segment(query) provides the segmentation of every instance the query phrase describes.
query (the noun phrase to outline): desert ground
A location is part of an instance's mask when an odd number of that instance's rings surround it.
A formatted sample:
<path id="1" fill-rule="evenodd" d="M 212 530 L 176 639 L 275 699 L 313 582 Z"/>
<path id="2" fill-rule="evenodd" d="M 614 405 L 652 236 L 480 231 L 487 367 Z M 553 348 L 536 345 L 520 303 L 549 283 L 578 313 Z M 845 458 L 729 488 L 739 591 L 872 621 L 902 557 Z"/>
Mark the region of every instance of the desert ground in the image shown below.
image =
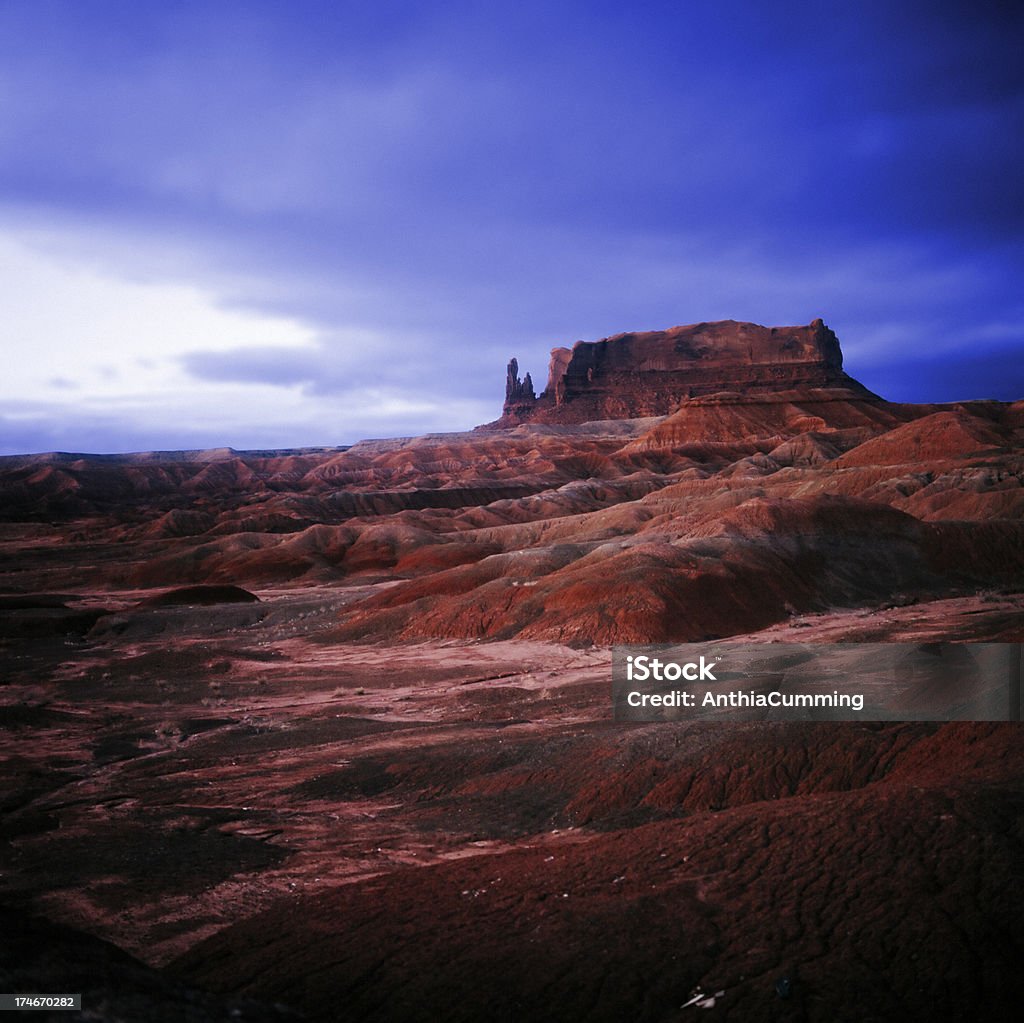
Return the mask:
<path id="1" fill-rule="evenodd" d="M 1024 754 L 1020 722 L 616 723 L 610 714 L 611 645 L 738 638 L 753 642 L 1020 642 L 1024 637 L 1024 404 L 894 405 L 843 386 L 693 397 L 673 413 L 580 423 L 506 422 L 487 430 L 296 451 L 24 456 L 0 460 L 0 704 L 4 828 L 0 859 L 2 990 L 82 991 L 83 1019 L 538 1020 L 882 1020 L 1011 1018 L 1022 999 Z"/>

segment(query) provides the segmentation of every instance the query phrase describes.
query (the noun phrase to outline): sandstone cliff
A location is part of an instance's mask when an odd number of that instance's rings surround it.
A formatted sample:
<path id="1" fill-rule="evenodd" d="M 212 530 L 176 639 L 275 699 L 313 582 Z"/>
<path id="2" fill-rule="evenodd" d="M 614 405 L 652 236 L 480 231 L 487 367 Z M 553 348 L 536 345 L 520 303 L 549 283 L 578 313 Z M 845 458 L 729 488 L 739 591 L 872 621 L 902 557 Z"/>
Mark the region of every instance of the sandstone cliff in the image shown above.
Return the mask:
<path id="1" fill-rule="evenodd" d="M 735 392 L 745 395 L 764 395 L 785 390 L 816 388 L 839 388 L 863 399 L 876 397 L 845 373 L 838 338 L 819 318 L 807 326 L 768 327 L 731 320 L 673 327 L 663 331 L 620 334 L 594 342 L 579 341 L 571 348 L 552 349 L 546 389 L 537 397 L 529 374 L 519 380 L 517 359 L 512 359 L 507 368 L 506 395 L 502 417 L 487 428 L 500 428 L 526 423 L 570 423 L 664 415 L 674 412 L 685 399 L 721 392 Z"/>

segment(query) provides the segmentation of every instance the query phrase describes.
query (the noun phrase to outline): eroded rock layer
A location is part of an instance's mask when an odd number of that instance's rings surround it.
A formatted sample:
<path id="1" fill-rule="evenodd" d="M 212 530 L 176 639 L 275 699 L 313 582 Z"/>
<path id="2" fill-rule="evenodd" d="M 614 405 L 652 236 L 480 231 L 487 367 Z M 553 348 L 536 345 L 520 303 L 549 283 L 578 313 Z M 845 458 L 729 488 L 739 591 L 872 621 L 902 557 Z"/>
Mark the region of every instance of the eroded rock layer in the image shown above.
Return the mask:
<path id="1" fill-rule="evenodd" d="M 899 599 L 920 601 L 1024 581 L 1024 405 L 976 402 L 945 406 L 900 405 L 861 398 L 845 388 L 820 387 L 758 395 L 715 394 L 686 400 L 669 416 L 574 425 L 530 423 L 510 429 L 357 444 L 346 451 L 284 455 L 229 453 L 193 461 L 11 459 L 0 471 L 7 523 L 0 564 L 8 589 L 19 594 L 0 631 L 23 633 L 103 629 L 96 607 L 31 605 L 34 598 L 85 588 L 241 587 L 390 584 L 349 603 L 337 626 L 337 639 L 530 638 L 575 644 L 688 640 L 750 632 L 801 614 Z"/>
<path id="2" fill-rule="evenodd" d="M 540 396 L 535 396 L 530 374 L 519 380 L 517 359 L 509 362 L 503 416 L 490 427 L 510 426 L 525 422 L 568 423 L 662 415 L 673 412 L 685 399 L 720 392 L 767 394 L 782 390 L 842 387 L 851 399 L 875 397 L 845 373 L 838 338 L 819 318 L 807 326 L 772 327 L 729 321 L 680 326 L 661 331 L 620 334 L 594 342 L 579 341 L 571 348 L 552 349 L 547 386 Z"/>

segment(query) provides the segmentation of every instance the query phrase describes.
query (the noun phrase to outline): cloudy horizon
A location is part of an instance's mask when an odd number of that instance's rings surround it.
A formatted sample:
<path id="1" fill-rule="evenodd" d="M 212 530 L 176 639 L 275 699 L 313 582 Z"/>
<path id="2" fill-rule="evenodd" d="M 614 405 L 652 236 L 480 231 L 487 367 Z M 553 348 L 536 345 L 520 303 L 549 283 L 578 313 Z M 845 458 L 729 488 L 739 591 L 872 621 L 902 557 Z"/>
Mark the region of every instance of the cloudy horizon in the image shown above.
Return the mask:
<path id="1" fill-rule="evenodd" d="M 822 317 L 841 338 L 848 372 L 887 399 L 913 401 L 1022 398 L 1024 75 L 1018 60 L 1024 16 L 1013 4 L 871 3 L 829 10 L 801 3 L 653 3 L 636 9 L 600 2 L 497 4 L 458 2 L 162 4 L 16 0 L 0 4 L 0 259 L 3 287 L 0 453 L 329 446 L 369 437 L 467 429 L 499 415 L 508 358 L 543 382 L 550 348 L 618 333 L 726 318 L 787 326 Z"/>

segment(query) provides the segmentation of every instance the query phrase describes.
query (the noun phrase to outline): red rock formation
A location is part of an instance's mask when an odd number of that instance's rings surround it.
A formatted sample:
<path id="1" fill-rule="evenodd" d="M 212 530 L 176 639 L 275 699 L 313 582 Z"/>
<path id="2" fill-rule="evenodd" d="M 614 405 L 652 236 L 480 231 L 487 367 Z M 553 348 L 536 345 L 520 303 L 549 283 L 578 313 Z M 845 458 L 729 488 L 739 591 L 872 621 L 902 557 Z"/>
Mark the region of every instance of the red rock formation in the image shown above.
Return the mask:
<path id="1" fill-rule="evenodd" d="M 520 382 L 515 358 L 509 363 L 503 416 L 490 427 L 512 426 L 522 422 L 569 423 L 670 414 L 687 398 L 724 391 L 766 395 L 780 390 L 843 387 L 862 398 L 876 397 L 843 372 L 842 355 L 836 335 L 818 318 L 808 326 L 771 327 L 728 321 L 674 327 L 664 331 L 619 334 L 596 342 L 578 342 L 571 348 L 552 349 L 547 388 L 535 398 L 529 374 Z"/>
<path id="2" fill-rule="evenodd" d="M 531 375 L 527 373 L 524 379 L 520 380 L 518 376 L 518 360 L 514 358 L 509 361 L 507 369 L 506 391 L 504 407 L 506 411 L 528 417 L 529 413 L 537 399 L 533 387 Z"/>

